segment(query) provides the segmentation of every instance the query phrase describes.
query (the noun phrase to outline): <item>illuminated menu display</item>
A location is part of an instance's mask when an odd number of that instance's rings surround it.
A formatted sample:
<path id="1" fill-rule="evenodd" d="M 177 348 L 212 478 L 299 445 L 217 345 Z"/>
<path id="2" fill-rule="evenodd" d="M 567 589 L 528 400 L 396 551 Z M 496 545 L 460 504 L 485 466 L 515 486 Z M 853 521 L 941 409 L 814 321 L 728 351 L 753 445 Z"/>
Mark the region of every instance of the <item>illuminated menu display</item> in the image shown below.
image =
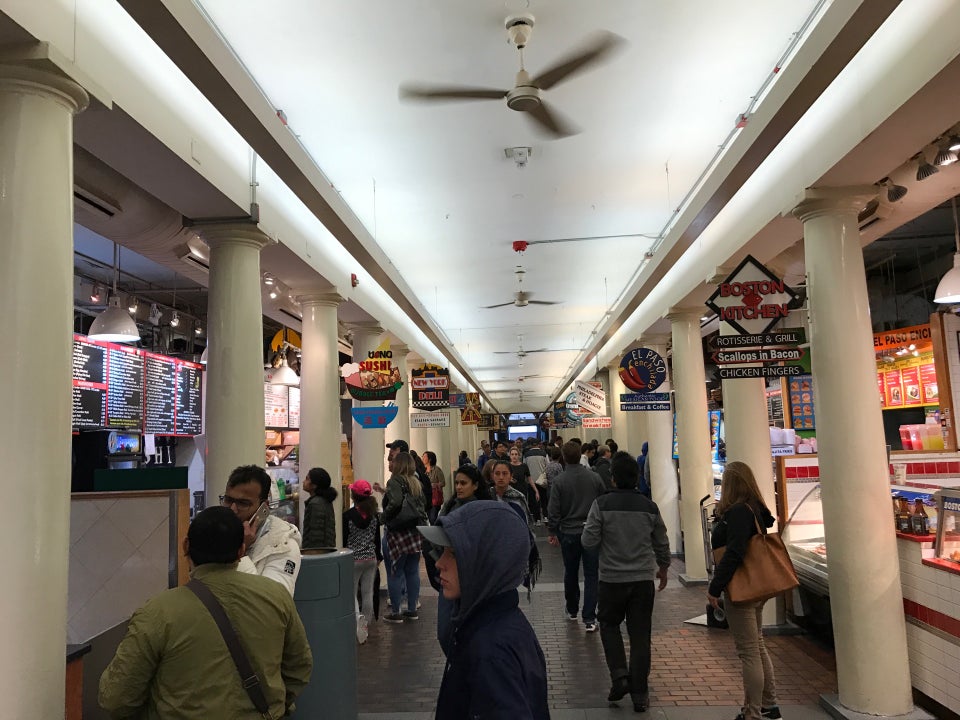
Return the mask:
<path id="1" fill-rule="evenodd" d="M 202 433 L 202 365 L 111 343 L 94 341 L 75 334 L 73 352 L 73 427 L 78 430 L 95 428 L 136 430 L 163 435 L 196 435 Z"/>
<path id="2" fill-rule="evenodd" d="M 107 408 L 106 427 L 113 429 L 138 429 L 142 427 L 144 414 L 143 399 L 144 371 L 143 355 L 137 349 L 113 346 L 108 349 L 107 390 Z"/>
<path id="3" fill-rule="evenodd" d="M 931 353 L 926 353 L 916 357 L 911 357 L 893 362 L 879 363 L 877 376 L 882 408 L 887 409 L 939 405 L 939 392 L 935 366 Z"/>
<path id="4" fill-rule="evenodd" d="M 288 392 L 288 427 L 294 429 L 300 429 L 300 387 L 290 386 Z"/>
<path id="5" fill-rule="evenodd" d="M 264 383 L 264 423 L 266 427 L 275 428 L 287 428 L 289 423 L 288 410 L 288 387 L 283 385 L 276 385 Z"/>

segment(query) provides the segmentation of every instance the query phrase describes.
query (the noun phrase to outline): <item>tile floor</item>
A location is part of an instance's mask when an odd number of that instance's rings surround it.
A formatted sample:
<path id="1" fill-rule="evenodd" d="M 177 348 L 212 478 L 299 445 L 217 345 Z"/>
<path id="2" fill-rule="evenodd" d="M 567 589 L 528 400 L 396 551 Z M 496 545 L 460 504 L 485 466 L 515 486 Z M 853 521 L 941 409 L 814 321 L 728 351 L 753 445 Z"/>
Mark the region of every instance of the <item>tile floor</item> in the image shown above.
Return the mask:
<path id="1" fill-rule="evenodd" d="M 573 623 L 564 617 L 562 570 L 559 549 L 549 546 L 540 532 L 539 544 L 545 568 L 529 602 L 522 595 L 521 606 L 531 621 L 546 656 L 552 720 L 600 720 L 604 718 L 645 717 L 658 720 L 731 720 L 737 714 L 742 696 L 738 663 L 729 632 L 687 624 L 683 621 L 704 613 L 704 587 L 684 588 L 676 578 L 683 564 L 676 559 L 668 587 L 658 595 L 653 618 L 653 665 L 651 673 L 651 709 L 644 715 L 634 715 L 628 698 L 619 703 L 620 707 L 608 707 L 606 700 L 609 683 L 599 633 L 585 634 L 582 623 Z M 373 624 L 368 642 L 358 648 L 359 706 L 361 720 L 425 720 L 432 717 L 445 660 L 436 642 L 436 595 L 424 579 L 420 622 L 397 625 Z M 837 692 L 834 655 L 806 636 L 769 636 L 767 642 L 776 667 L 781 707 L 786 720 L 811 720 L 829 717 L 817 707 L 820 694 Z"/>

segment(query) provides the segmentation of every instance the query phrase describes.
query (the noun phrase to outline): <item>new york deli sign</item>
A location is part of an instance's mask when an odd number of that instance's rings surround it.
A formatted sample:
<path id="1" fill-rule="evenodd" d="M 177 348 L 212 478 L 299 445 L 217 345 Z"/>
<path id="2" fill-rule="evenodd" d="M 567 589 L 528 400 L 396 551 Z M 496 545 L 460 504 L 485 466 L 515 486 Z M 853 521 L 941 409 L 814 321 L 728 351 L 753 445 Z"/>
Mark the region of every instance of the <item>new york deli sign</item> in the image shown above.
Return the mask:
<path id="1" fill-rule="evenodd" d="M 790 310 L 799 306 L 799 297 L 794 291 L 749 254 L 732 273 L 721 283 L 705 304 L 718 315 L 719 321 L 728 323 L 740 334 L 747 335 L 767 333 L 780 321 L 788 317 Z"/>

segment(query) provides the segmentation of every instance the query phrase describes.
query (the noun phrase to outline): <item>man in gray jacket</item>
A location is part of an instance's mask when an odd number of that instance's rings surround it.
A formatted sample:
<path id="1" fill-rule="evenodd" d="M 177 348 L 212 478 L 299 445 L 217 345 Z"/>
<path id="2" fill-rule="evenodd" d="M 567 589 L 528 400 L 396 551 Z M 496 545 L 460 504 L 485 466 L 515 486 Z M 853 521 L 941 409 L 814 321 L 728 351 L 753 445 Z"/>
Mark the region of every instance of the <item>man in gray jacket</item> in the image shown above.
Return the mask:
<path id="1" fill-rule="evenodd" d="M 548 523 L 549 541 L 551 545 L 560 546 L 564 565 L 564 588 L 567 616 L 572 621 L 577 621 L 580 608 L 579 574 L 581 561 L 583 565 L 584 586 L 582 615 L 586 632 L 595 632 L 598 628 L 596 614 L 598 579 L 598 556 L 596 548 L 587 549 L 582 546 L 581 537 L 588 512 L 596 499 L 606 491 L 604 485 L 598 474 L 580 464 L 580 445 L 571 441 L 563 445 L 562 455 L 567 467 L 553 480 L 548 505 Z"/>
<path id="2" fill-rule="evenodd" d="M 613 491 L 598 498 L 591 507 L 582 536 L 583 549 L 599 547 L 599 617 L 601 638 L 612 683 L 608 701 L 618 701 L 630 692 L 636 712 L 644 712 L 648 705 L 648 678 L 651 664 L 650 653 L 652 615 L 654 600 L 654 577 L 658 578 L 660 591 L 666 587 L 671 555 L 665 526 L 656 504 L 638 491 L 639 468 L 634 457 L 625 452 L 617 452 L 612 462 Z M 626 617 L 631 649 L 630 662 L 627 666 L 620 625 Z"/>

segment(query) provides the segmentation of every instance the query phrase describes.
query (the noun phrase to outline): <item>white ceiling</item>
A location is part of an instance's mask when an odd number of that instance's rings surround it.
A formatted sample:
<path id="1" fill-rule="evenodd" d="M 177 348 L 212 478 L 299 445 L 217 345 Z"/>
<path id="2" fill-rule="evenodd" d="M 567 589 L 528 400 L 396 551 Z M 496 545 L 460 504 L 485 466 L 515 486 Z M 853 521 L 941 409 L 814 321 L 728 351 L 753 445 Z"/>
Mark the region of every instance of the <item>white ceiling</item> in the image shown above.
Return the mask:
<path id="1" fill-rule="evenodd" d="M 548 102 L 584 132 L 569 139 L 551 140 L 538 133 L 525 118 L 496 101 L 420 105 L 400 102 L 397 87 L 408 82 L 511 88 L 519 60 L 502 27 L 505 15 L 527 4 L 521 0 L 394 1 L 288 0 L 281 7 L 252 0 L 204 0 L 200 3 L 273 104 L 284 111 L 292 129 L 502 410 L 516 409 L 515 391 L 549 400 L 632 280 L 645 252 L 673 214 L 818 3 L 813 0 L 714 2 L 683 0 L 668 3 L 565 0 L 530 5 L 537 22 L 524 56 L 532 75 L 579 47 L 592 30 L 615 31 L 629 42 L 610 61 L 544 93 Z M 518 285 L 513 270 L 520 263 L 526 270 L 523 285 L 536 299 L 559 301 L 559 305 L 480 309 L 510 300 Z M 522 256 L 510 249 L 513 240 L 547 240 L 615 235 L 610 239 L 532 245 Z M 512 146 L 532 146 L 533 158 L 520 170 L 502 152 Z M 516 360 L 520 334 L 524 348 L 557 350 L 527 356 L 521 369 Z M 517 383 L 520 375 L 546 376 Z"/>

